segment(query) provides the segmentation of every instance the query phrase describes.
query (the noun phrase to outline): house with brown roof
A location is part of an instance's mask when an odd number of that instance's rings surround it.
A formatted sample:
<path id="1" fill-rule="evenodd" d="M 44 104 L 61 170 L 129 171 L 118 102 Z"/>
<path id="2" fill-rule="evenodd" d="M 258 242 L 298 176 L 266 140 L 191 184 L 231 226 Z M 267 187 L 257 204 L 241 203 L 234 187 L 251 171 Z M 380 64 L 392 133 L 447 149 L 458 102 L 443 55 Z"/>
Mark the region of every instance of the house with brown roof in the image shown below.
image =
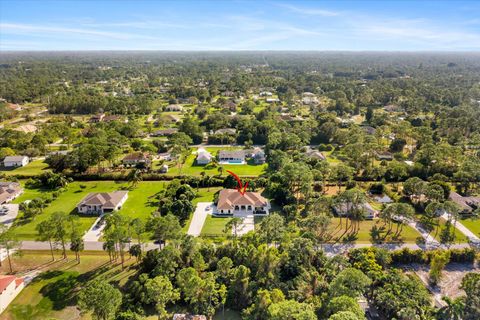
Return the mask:
<path id="1" fill-rule="evenodd" d="M 114 211 L 119 210 L 128 198 L 128 191 L 113 191 L 115 192 L 95 193 L 90 193 L 77 205 L 77 209 L 79 213 L 86 214 L 101 214 Z"/>
<path id="2" fill-rule="evenodd" d="M 243 215 L 247 214 L 260 215 L 268 215 L 271 208 L 269 201 L 257 192 L 246 192 L 243 194 L 235 189 L 224 189 L 219 192 L 217 207 L 217 215 Z"/>
<path id="3" fill-rule="evenodd" d="M 0 205 L 3 204 L 7 203 L 11 201 L 20 195 L 23 191 L 19 183 L 15 182 L 0 182 Z"/>
<path id="4" fill-rule="evenodd" d="M 164 129 L 158 130 L 152 133 L 151 136 L 159 137 L 162 136 L 167 136 L 165 137 L 171 136 L 176 133 L 178 133 L 178 129 L 176 128 L 167 128 L 169 129 Z"/>
<path id="5" fill-rule="evenodd" d="M 146 166 L 149 166 L 151 162 L 149 154 L 141 152 L 135 152 L 127 155 L 122 159 L 122 163 L 126 166 L 136 166 L 142 164 Z"/>
<path id="6" fill-rule="evenodd" d="M 102 122 L 105 116 L 105 114 L 103 113 L 99 113 L 101 114 L 94 115 L 90 118 L 89 122 L 92 123 L 97 123 Z"/>
<path id="7" fill-rule="evenodd" d="M 25 284 L 23 278 L 18 278 L 13 275 L 0 275 L 0 313 L 2 313 L 15 298 L 23 289 Z"/>

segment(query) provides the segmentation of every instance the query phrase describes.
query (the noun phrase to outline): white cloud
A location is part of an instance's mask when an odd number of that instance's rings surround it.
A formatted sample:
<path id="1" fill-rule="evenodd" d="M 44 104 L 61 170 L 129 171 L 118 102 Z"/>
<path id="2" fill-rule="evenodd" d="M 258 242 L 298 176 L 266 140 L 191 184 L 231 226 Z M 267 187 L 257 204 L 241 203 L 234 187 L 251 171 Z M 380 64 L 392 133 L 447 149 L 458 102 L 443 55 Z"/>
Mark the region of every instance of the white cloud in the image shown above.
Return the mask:
<path id="1" fill-rule="evenodd" d="M 4 34 L 25 34 L 29 35 L 34 34 L 40 34 L 44 36 L 48 34 L 58 35 L 70 37 L 74 34 L 105 38 L 125 40 L 136 38 L 147 39 L 157 39 L 154 37 L 143 35 L 119 32 L 112 32 L 93 29 L 79 28 L 72 28 L 60 26 L 42 25 L 19 24 L 15 23 L 4 23 L 0 23 L 0 28 Z"/>
<path id="2" fill-rule="evenodd" d="M 340 13 L 335 11 L 327 10 L 316 8 L 308 8 L 295 6 L 288 4 L 277 4 L 281 7 L 288 9 L 289 11 L 305 15 L 331 17 L 340 15 Z"/>

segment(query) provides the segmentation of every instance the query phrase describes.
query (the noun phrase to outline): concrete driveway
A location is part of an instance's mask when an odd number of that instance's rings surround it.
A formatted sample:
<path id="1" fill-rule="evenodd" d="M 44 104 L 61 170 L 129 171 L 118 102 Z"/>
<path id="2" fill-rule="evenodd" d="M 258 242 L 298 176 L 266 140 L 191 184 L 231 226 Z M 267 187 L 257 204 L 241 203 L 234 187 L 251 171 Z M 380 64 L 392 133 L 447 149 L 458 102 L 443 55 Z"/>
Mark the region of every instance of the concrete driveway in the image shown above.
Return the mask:
<path id="1" fill-rule="evenodd" d="M 0 223 L 4 224 L 9 227 L 11 226 L 13 222 L 16 218 L 18 214 L 19 210 L 19 205 L 17 204 L 3 204 L 5 205 L 0 205 L 0 209 L 1 207 L 5 207 L 8 208 L 8 213 L 5 215 L 0 215 Z"/>
<path id="2" fill-rule="evenodd" d="M 103 217 L 105 215 L 100 215 L 92 225 L 90 229 L 86 232 L 82 239 L 85 241 L 98 241 L 100 238 L 106 225 L 105 221 L 101 225 L 97 225 Z"/>
<path id="3" fill-rule="evenodd" d="M 187 234 L 190 235 L 197 237 L 200 235 L 202 229 L 208 214 L 212 214 L 213 204 L 213 202 L 199 202 L 194 212 Z"/>

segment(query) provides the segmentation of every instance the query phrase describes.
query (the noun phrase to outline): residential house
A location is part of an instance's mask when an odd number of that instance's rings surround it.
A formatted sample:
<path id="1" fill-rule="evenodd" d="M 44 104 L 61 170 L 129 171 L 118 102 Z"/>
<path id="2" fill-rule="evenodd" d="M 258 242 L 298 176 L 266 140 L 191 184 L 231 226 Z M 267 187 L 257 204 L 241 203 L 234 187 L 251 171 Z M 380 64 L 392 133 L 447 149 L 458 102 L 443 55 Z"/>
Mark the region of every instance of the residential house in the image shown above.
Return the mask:
<path id="1" fill-rule="evenodd" d="M 341 202 L 343 203 L 336 204 L 333 208 L 334 211 L 336 215 L 341 216 L 348 216 L 350 215 L 352 210 L 353 210 L 353 204 L 349 202 Z M 379 211 L 374 209 L 368 202 L 364 202 L 366 203 L 360 204 L 360 209 L 364 211 L 364 217 L 367 219 L 373 219 L 378 217 Z"/>
<path id="2" fill-rule="evenodd" d="M 0 315 L 23 289 L 25 285 L 23 278 L 18 278 L 13 275 L 1 275 L 0 278 Z"/>
<path id="3" fill-rule="evenodd" d="M 323 153 L 317 150 L 310 150 L 305 153 L 305 154 L 309 159 L 322 161 L 326 160 L 326 158 Z"/>
<path id="4" fill-rule="evenodd" d="M 222 128 L 224 129 L 219 129 L 214 132 L 214 134 L 218 134 L 235 135 L 236 133 L 236 129 L 232 128 Z"/>
<path id="5" fill-rule="evenodd" d="M 244 164 L 245 162 L 245 151 L 243 150 L 222 150 L 218 152 L 219 163 L 238 164 Z"/>
<path id="6" fill-rule="evenodd" d="M 173 316 L 173 320 L 207 320 L 207 317 L 204 315 L 200 315 L 182 314 L 174 314 Z"/>
<path id="7" fill-rule="evenodd" d="M 451 191 L 449 196 L 449 200 L 450 200 L 458 205 L 460 209 L 460 213 L 463 214 L 470 214 L 478 208 L 480 207 L 480 196 L 462 196 L 459 194 L 455 192 Z"/>
<path id="8" fill-rule="evenodd" d="M 105 114 L 103 113 L 99 113 L 101 114 L 94 115 L 90 118 L 89 122 L 92 123 L 97 123 L 102 122 L 105 116 Z"/>
<path id="9" fill-rule="evenodd" d="M 249 155 L 254 161 L 255 164 L 264 164 L 266 161 L 266 156 L 264 151 L 260 148 L 257 147 L 253 149 Z"/>
<path id="10" fill-rule="evenodd" d="M 3 204 L 7 203 L 11 201 L 23 193 L 23 189 L 22 189 L 20 184 L 16 182 L 0 182 L 0 205 Z"/>
<path id="11" fill-rule="evenodd" d="M 262 196 L 257 192 L 246 192 L 243 194 L 235 189 L 224 189 L 219 192 L 217 206 L 217 210 L 216 214 L 223 215 L 243 215 L 247 214 L 260 215 L 268 215 L 271 208 L 269 201 Z"/>
<path id="12" fill-rule="evenodd" d="M 142 165 L 142 164 L 146 167 L 150 165 L 151 162 L 150 157 L 148 153 L 139 152 L 135 152 L 127 155 L 122 159 L 122 163 L 126 166 L 133 166 Z"/>
<path id="13" fill-rule="evenodd" d="M 390 104 L 383 107 L 383 109 L 387 112 L 402 112 L 405 110 L 400 106 L 392 104 Z"/>
<path id="14" fill-rule="evenodd" d="M 157 157 L 158 157 L 159 160 L 169 161 L 172 160 L 172 156 L 170 152 L 165 152 L 163 153 L 159 153 Z"/>
<path id="15" fill-rule="evenodd" d="M 77 209 L 79 213 L 86 214 L 101 214 L 114 211 L 119 210 L 128 198 L 128 191 L 113 191 L 115 192 L 95 193 L 90 193 L 77 205 Z"/>
<path id="16" fill-rule="evenodd" d="M 164 136 L 168 137 L 174 135 L 172 134 L 178 133 L 178 129 L 176 128 L 168 128 L 170 129 L 166 129 L 158 130 L 152 133 L 151 136 L 157 137 Z"/>
<path id="17" fill-rule="evenodd" d="M 226 109 L 231 111 L 234 112 L 237 110 L 237 105 L 234 101 L 228 100 L 230 101 L 226 101 L 222 106 L 223 109 Z"/>
<path id="18" fill-rule="evenodd" d="M 183 110 L 183 106 L 182 106 L 178 104 L 171 104 L 165 107 L 165 111 L 178 112 L 184 111 Z"/>
<path id="19" fill-rule="evenodd" d="M 213 157 L 208 151 L 203 148 L 199 148 L 197 151 L 197 155 L 196 162 L 198 165 L 205 165 L 211 162 L 213 158 Z"/>
<path id="20" fill-rule="evenodd" d="M 383 151 L 385 152 L 377 152 L 375 153 L 377 160 L 381 161 L 385 160 L 386 161 L 392 161 L 393 159 L 393 154 L 387 151 Z"/>
<path id="21" fill-rule="evenodd" d="M 264 100 L 268 103 L 276 103 L 281 101 L 277 98 L 267 98 Z"/>
<path id="22" fill-rule="evenodd" d="M 4 158 L 3 162 L 5 167 L 22 167 L 28 164 L 29 162 L 29 157 L 27 156 L 8 156 Z"/>
<path id="23" fill-rule="evenodd" d="M 370 135 L 374 135 L 376 133 L 376 129 L 370 126 L 362 126 L 360 127 L 366 134 Z"/>
<path id="24" fill-rule="evenodd" d="M 264 97 L 269 97 L 273 95 L 272 92 L 267 91 L 263 91 L 259 93 L 259 96 Z"/>

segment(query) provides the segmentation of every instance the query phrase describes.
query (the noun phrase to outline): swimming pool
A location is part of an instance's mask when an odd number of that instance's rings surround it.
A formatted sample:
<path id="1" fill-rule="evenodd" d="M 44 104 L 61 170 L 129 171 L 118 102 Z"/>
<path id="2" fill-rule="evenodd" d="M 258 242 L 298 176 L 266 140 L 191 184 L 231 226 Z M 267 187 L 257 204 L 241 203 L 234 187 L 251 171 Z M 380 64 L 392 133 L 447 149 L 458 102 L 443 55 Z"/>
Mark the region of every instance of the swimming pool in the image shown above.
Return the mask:
<path id="1" fill-rule="evenodd" d="M 245 164 L 245 162 L 241 160 L 228 160 L 224 161 L 221 161 L 220 164 Z"/>

